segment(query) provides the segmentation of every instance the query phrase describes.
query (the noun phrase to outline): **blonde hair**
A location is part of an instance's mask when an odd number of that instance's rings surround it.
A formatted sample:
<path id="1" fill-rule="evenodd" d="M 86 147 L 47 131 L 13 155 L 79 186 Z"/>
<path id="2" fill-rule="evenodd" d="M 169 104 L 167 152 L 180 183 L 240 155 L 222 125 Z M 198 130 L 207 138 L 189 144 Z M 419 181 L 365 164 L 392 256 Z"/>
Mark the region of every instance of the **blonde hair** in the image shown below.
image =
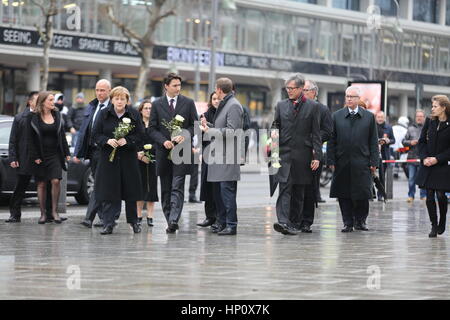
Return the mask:
<path id="1" fill-rule="evenodd" d="M 445 109 L 445 113 L 448 119 L 450 118 L 450 102 L 449 98 L 445 95 L 436 95 L 431 98 L 432 102 L 436 102 L 442 107 Z M 438 118 L 436 117 L 431 116 L 432 119 L 435 120 Z"/>
<path id="2" fill-rule="evenodd" d="M 120 96 L 125 95 L 127 99 L 127 102 L 131 101 L 130 100 L 130 94 L 127 88 L 126 88 L 122 86 L 117 86 L 113 88 L 110 93 L 110 97 L 111 101 L 115 96 Z"/>

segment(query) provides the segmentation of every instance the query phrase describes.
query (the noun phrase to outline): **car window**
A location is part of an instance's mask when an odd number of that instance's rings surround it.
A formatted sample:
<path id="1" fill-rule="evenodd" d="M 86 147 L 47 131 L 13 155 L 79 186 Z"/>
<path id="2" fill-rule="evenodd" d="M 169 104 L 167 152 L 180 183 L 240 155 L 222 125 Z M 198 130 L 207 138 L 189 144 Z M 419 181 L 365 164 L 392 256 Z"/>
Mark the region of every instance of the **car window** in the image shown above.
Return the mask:
<path id="1" fill-rule="evenodd" d="M 0 144 L 9 144 L 9 140 L 12 123 L 12 121 L 0 121 Z"/>

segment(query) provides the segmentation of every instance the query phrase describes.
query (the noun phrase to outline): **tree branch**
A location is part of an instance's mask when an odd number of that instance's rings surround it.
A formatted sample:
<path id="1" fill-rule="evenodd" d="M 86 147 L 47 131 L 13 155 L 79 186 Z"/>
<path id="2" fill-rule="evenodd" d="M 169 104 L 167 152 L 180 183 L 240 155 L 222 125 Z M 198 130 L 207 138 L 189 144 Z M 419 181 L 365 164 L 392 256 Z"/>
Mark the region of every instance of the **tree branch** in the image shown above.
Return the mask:
<path id="1" fill-rule="evenodd" d="M 142 41 L 142 37 L 137 34 L 136 32 L 131 29 L 125 24 L 118 20 L 114 15 L 113 9 L 111 5 L 108 5 L 107 10 L 107 12 L 108 16 L 113 23 L 118 27 L 127 38 L 131 38 L 136 40 L 138 41 Z"/>

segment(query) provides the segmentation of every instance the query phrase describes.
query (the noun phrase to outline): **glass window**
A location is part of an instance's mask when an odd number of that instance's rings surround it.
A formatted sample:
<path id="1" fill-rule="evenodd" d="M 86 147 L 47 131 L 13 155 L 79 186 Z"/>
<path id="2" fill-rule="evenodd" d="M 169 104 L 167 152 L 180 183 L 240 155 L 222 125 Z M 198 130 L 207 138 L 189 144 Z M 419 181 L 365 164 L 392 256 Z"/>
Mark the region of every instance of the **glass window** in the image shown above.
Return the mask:
<path id="1" fill-rule="evenodd" d="M 446 25 L 450 25 L 450 0 L 445 0 L 447 1 L 446 4 Z"/>
<path id="2" fill-rule="evenodd" d="M 379 6 L 380 7 L 381 15 L 390 16 L 396 16 L 397 14 L 397 8 L 396 4 L 394 0 L 375 0 L 375 5 Z"/>
<path id="3" fill-rule="evenodd" d="M 291 0 L 291 1 L 303 3 L 317 4 L 317 0 Z"/>
<path id="4" fill-rule="evenodd" d="M 360 9 L 360 1 L 358 0 L 333 0 L 332 5 L 334 8 L 338 8 L 350 10 L 359 11 Z"/>
<path id="5" fill-rule="evenodd" d="M 438 15 L 439 7 L 437 2 L 439 2 L 436 0 L 422 0 L 418 1 L 414 1 L 413 12 L 413 18 L 414 20 L 427 22 L 433 23 L 437 23 L 438 21 Z"/>

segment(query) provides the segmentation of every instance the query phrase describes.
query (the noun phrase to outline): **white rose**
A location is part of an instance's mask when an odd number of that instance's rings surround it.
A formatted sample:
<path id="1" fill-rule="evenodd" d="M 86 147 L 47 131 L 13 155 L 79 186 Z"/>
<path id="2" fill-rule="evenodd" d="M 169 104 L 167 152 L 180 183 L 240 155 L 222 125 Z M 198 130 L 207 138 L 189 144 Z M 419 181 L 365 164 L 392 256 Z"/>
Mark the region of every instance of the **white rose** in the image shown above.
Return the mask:
<path id="1" fill-rule="evenodd" d="M 144 147 L 145 150 L 151 150 L 152 148 L 152 144 L 145 144 Z"/>
<path id="2" fill-rule="evenodd" d="M 272 143 L 272 139 L 270 138 L 269 138 L 266 143 L 268 145 Z"/>
<path id="3" fill-rule="evenodd" d="M 175 121 L 176 120 L 180 122 L 184 122 L 185 118 L 180 115 L 176 115 L 175 117 Z"/>
<path id="4" fill-rule="evenodd" d="M 125 117 L 122 119 L 122 122 L 126 124 L 130 124 L 131 122 L 131 120 L 129 118 Z"/>
<path id="5" fill-rule="evenodd" d="M 279 156 L 279 154 L 275 152 L 276 153 L 272 153 L 272 158 L 278 158 Z"/>
<path id="6" fill-rule="evenodd" d="M 279 162 L 275 162 L 277 163 L 272 164 L 272 167 L 277 169 L 281 168 L 281 164 Z"/>

